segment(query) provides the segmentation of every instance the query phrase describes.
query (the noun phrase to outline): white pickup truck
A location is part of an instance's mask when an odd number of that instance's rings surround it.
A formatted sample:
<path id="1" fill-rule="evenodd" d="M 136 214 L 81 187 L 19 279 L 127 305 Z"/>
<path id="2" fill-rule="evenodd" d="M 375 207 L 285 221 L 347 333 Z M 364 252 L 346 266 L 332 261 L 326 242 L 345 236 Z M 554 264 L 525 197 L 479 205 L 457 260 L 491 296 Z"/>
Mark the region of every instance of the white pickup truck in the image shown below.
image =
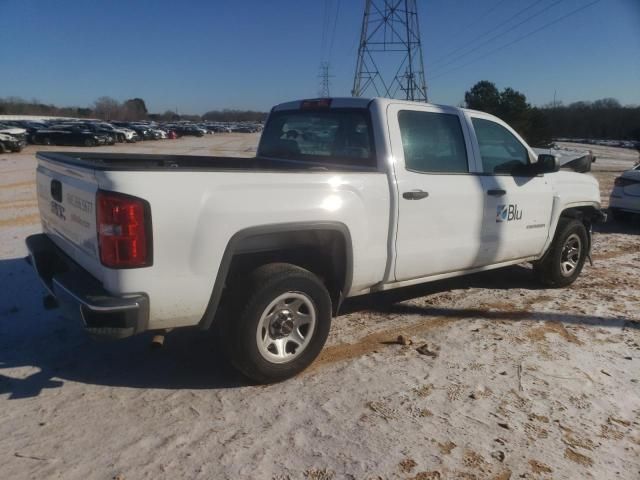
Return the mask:
<path id="1" fill-rule="evenodd" d="M 560 171 L 556 157 L 535 154 L 517 133 L 502 121 L 486 113 L 450 107 L 386 99 L 337 98 L 295 101 L 273 107 L 254 158 L 38 152 L 37 190 L 43 233 L 27 238 L 31 261 L 50 294 L 49 302 L 57 303 L 95 335 L 122 337 L 145 331 L 189 327 L 221 329 L 233 365 L 258 382 L 278 381 L 300 372 L 319 354 L 344 298 L 532 261 L 536 276 L 548 286 L 563 287 L 576 280 L 591 249 L 591 224 L 602 218 L 597 180 L 585 174 Z"/>

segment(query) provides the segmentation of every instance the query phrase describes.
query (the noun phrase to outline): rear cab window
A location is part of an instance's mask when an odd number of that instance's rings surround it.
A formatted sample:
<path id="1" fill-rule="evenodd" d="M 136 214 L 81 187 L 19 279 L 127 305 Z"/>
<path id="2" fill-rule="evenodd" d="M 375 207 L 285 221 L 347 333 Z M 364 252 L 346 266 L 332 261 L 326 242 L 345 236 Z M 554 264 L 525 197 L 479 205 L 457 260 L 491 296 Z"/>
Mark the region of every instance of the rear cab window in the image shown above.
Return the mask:
<path id="1" fill-rule="evenodd" d="M 293 110 L 275 111 L 271 113 L 262 135 L 257 156 L 318 164 L 326 163 L 371 169 L 377 169 L 377 162 L 374 150 L 371 123 L 368 109 L 355 109 L 327 108 L 314 110 Z"/>

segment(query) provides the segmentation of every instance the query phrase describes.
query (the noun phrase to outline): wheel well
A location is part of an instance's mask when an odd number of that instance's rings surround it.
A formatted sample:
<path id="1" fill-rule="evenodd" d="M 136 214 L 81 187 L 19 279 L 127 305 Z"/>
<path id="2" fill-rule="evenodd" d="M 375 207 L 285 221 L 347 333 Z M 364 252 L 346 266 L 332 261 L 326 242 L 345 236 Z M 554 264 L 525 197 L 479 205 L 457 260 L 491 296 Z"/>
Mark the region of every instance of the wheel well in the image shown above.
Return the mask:
<path id="1" fill-rule="evenodd" d="M 302 230 L 296 231 L 266 233 L 248 237 L 238 244 L 230 265 L 225 285 L 230 285 L 239 280 L 248 273 L 262 265 L 275 262 L 291 263 L 311 271 L 321 279 L 328 289 L 334 306 L 338 304 L 345 291 L 350 286 L 351 266 L 350 252 L 347 247 L 347 241 L 343 233 L 337 230 Z"/>
<path id="2" fill-rule="evenodd" d="M 208 305 L 199 324 L 200 328 L 208 330 L 219 314 L 224 314 L 228 307 L 228 288 L 235 283 L 241 284 L 243 277 L 251 271 L 265 264 L 276 262 L 290 263 L 306 269 L 317 275 L 326 286 L 332 299 L 333 313 L 336 315 L 342 299 L 351 287 L 353 261 L 350 235 L 346 225 L 335 223 L 311 223 L 283 224 L 266 227 L 257 227 L 239 232 L 231 238 L 222 259 Z"/>
<path id="3" fill-rule="evenodd" d="M 564 210 L 561 214 L 560 219 L 565 218 L 575 219 L 583 223 L 587 231 L 587 235 L 589 244 L 587 247 L 589 253 L 591 250 L 591 230 L 592 224 L 602 218 L 602 214 L 599 209 L 592 206 L 582 206 L 578 207 L 574 207 Z"/>
<path id="4" fill-rule="evenodd" d="M 588 227 L 602 216 L 600 210 L 592 206 L 581 206 L 579 207 L 575 207 L 569 208 L 565 210 L 561 213 L 561 218 L 570 218 L 582 221 Z"/>

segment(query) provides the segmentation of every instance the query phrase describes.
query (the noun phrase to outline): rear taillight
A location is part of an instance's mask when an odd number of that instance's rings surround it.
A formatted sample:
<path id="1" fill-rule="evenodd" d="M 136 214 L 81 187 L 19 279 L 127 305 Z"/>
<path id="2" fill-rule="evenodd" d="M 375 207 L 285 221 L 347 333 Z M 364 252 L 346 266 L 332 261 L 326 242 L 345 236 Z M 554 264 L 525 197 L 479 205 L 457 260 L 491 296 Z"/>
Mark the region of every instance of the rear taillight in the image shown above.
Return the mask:
<path id="1" fill-rule="evenodd" d="M 625 187 L 632 184 L 637 183 L 639 183 L 635 180 L 634 180 L 622 177 L 617 177 L 614 182 L 615 187 Z"/>
<path id="2" fill-rule="evenodd" d="M 101 262 L 104 266 L 112 268 L 131 268 L 148 266 L 152 264 L 151 216 L 149 205 L 146 201 L 135 197 L 112 192 L 98 191 L 96 196 L 97 212 L 97 231 Z"/>

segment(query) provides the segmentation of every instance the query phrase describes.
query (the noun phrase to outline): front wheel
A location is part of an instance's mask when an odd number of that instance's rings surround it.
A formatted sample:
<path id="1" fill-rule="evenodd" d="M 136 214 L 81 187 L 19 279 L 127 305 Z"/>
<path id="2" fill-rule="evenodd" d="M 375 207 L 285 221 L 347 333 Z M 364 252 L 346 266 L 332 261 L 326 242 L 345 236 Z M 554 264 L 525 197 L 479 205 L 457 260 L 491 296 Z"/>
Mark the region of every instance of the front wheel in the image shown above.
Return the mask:
<path id="1" fill-rule="evenodd" d="M 331 322 L 331 300 L 327 289 L 318 277 L 309 271 L 291 264 L 275 263 L 259 267 L 231 292 L 231 313 L 225 321 L 224 334 L 228 356 L 235 367 L 248 377 L 260 383 L 277 382 L 294 376 L 306 368 L 318 355 L 326 342 Z"/>
<path id="2" fill-rule="evenodd" d="M 574 282 L 581 272 L 588 253 L 589 243 L 588 233 L 583 223 L 575 219 L 561 218 L 558 224 L 553 242 L 544 257 L 534 265 L 534 272 L 536 276 L 544 285 L 552 287 L 562 287 L 567 286 Z"/>

